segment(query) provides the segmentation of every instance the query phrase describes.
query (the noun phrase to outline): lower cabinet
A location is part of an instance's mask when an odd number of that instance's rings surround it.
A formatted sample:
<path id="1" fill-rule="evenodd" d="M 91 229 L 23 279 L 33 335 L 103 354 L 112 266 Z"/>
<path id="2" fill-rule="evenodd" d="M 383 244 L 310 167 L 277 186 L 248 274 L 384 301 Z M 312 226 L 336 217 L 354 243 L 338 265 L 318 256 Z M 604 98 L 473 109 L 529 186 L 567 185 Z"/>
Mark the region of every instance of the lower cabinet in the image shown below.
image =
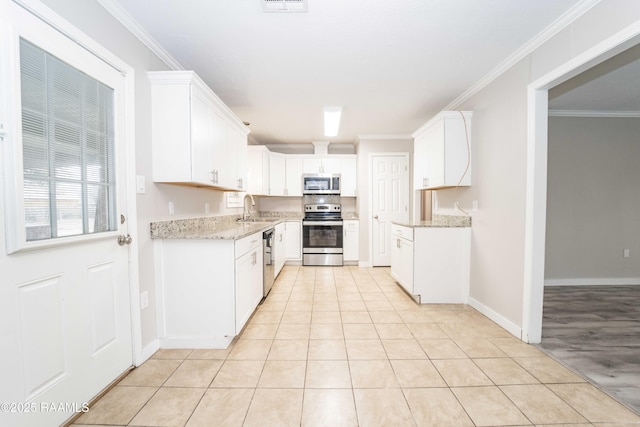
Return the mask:
<path id="1" fill-rule="evenodd" d="M 285 222 L 277 224 L 274 228 L 274 236 L 273 249 L 275 257 L 273 263 L 274 261 L 274 278 L 278 276 L 284 265 L 286 256 L 285 251 Z"/>
<path id="2" fill-rule="evenodd" d="M 285 221 L 285 259 L 288 261 L 301 262 L 302 258 L 302 222 L 298 220 L 291 221 Z"/>
<path id="3" fill-rule="evenodd" d="M 414 295 L 414 285 L 413 281 L 414 275 L 413 267 L 414 259 L 413 228 L 392 225 L 391 251 L 391 275 L 409 294 Z"/>
<path id="4" fill-rule="evenodd" d="M 155 273 L 157 288 L 159 340 L 161 348 L 227 348 L 233 339 L 242 329 L 262 298 L 263 274 L 262 232 L 238 240 L 198 239 L 154 239 Z"/>
<path id="5" fill-rule="evenodd" d="M 470 245 L 471 229 L 467 227 L 408 227 L 392 224 L 391 253 L 391 275 L 402 287 L 420 303 L 467 303 L 469 294 Z"/>
<path id="6" fill-rule="evenodd" d="M 348 264 L 356 264 L 359 260 L 359 220 L 343 220 L 343 261 Z"/>

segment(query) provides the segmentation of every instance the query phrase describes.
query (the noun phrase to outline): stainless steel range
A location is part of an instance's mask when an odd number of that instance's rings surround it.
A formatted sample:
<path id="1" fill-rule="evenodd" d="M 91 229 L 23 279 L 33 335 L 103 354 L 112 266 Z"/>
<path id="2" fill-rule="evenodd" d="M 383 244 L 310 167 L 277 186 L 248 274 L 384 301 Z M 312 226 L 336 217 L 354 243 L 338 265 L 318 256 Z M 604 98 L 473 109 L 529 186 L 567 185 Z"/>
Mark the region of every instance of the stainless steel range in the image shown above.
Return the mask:
<path id="1" fill-rule="evenodd" d="M 341 215 L 341 204 L 320 203 L 322 204 L 305 204 L 304 208 L 303 231 L 303 265 L 308 266 L 343 266 L 343 221 Z"/>

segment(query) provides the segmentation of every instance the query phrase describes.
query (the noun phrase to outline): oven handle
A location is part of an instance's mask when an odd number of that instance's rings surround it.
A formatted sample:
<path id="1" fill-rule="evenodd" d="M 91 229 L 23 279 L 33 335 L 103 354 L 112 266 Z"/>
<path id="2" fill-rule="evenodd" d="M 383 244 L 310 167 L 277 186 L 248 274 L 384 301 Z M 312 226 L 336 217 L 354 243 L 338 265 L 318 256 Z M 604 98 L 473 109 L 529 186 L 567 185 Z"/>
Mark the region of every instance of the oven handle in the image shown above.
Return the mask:
<path id="1" fill-rule="evenodd" d="M 302 225 L 343 225 L 343 221 L 311 221 L 303 220 Z"/>

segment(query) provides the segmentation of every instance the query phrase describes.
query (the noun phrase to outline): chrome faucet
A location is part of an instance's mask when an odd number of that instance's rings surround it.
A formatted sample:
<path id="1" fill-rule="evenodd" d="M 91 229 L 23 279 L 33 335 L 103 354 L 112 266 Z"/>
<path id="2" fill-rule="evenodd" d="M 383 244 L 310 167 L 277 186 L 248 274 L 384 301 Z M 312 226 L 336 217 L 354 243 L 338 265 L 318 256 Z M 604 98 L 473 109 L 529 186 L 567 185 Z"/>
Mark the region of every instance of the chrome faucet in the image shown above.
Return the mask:
<path id="1" fill-rule="evenodd" d="M 243 206 L 243 214 L 242 218 L 244 222 L 245 221 L 248 220 L 251 216 L 251 206 L 255 206 L 255 201 L 252 195 L 248 193 L 244 195 Z M 250 204 L 251 205 L 247 206 L 247 201 L 250 200 Z"/>

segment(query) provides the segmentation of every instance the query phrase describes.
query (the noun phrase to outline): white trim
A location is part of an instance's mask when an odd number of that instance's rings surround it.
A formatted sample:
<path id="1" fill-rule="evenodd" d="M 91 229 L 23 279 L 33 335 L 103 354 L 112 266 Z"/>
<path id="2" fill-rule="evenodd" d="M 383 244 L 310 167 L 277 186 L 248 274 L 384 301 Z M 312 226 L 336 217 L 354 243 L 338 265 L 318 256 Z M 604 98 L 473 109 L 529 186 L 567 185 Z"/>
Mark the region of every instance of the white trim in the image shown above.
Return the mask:
<path id="1" fill-rule="evenodd" d="M 410 153 L 406 152 L 373 152 L 368 154 L 368 186 L 369 196 L 368 205 L 369 225 L 368 230 L 369 234 L 368 257 L 368 261 L 367 263 L 369 267 L 374 267 L 372 258 L 373 254 L 373 199 L 372 195 L 374 190 L 373 187 L 374 182 L 373 177 L 373 169 L 372 165 L 373 157 L 377 156 L 384 157 L 388 157 L 401 156 L 406 158 L 407 164 L 407 211 L 407 221 L 409 221 L 411 217 L 409 209 L 411 194 L 410 187 L 411 181 L 409 172 L 411 167 L 410 160 L 411 160 Z"/>
<path id="2" fill-rule="evenodd" d="M 160 349 L 160 339 L 154 339 L 147 345 L 142 349 L 141 356 L 141 360 L 135 363 L 136 368 L 141 365 L 151 357 L 155 353 Z"/>
<path id="3" fill-rule="evenodd" d="M 135 80 L 134 69 L 115 55 L 38 0 L 12 0 L 17 4 L 109 65 L 122 73 L 125 81 L 124 86 L 125 105 L 124 120 L 126 144 L 126 164 L 127 182 L 125 186 L 127 206 L 128 225 L 127 230 L 133 239 L 132 243 L 129 247 L 129 257 L 128 262 L 131 312 L 132 344 L 132 362 L 137 365 L 143 360 L 142 347 L 141 317 L 139 299 L 140 287 L 138 265 L 138 239 L 135 182 L 136 173 L 135 160 Z"/>
<path id="4" fill-rule="evenodd" d="M 547 126 L 548 122 L 548 89 L 553 87 L 602 62 L 638 43 L 640 38 L 640 21 L 637 21 L 570 60 L 528 85 L 527 136 L 527 184 L 526 188 L 525 229 L 524 287 L 523 302 L 523 340 L 530 343 L 537 343 L 541 341 L 542 331 L 542 303 L 544 284 L 544 272 L 546 213 L 547 148 L 548 144 Z"/>
<path id="5" fill-rule="evenodd" d="M 168 66 L 171 70 L 184 70 L 184 68 L 169 52 L 165 50 L 163 46 L 152 36 L 125 10 L 118 1 L 114 0 L 96 0 L 127 29 Z"/>
<path id="6" fill-rule="evenodd" d="M 640 277 L 630 277 L 628 278 L 577 278 L 555 279 L 545 279 L 544 286 L 611 286 L 617 286 L 640 285 Z"/>
<path id="7" fill-rule="evenodd" d="M 533 52 L 558 33 L 585 13 L 598 4 L 602 0 L 582 0 L 577 3 L 543 30 L 522 46 L 496 67 L 485 76 L 456 98 L 442 110 L 456 110 L 464 102 L 483 89 L 525 57 Z"/>
<path id="8" fill-rule="evenodd" d="M 210 337 L 204 338 L 200 337 L 188 338 L 184 338 L 166 337 L 159 340 L 161 349 L 183 349 L 187 348 L 196 349 L 227 349 L 233 340 L 234 336 L 226 336 L 228 337 L 214 338 Z"/>
<path id="9" fill-rule="evenodd" d="M 369 261 L 365 262 L 363 261 L 359 261 L 358 263 L 358 267 L 363 268 L 371 268 L 373 267 L 371 262 Z"/>
<path id="10" fill-rule="evenodd" d="M 468 305 L 469 305 L 484 315 L 510 333 L 516 337 L 521 339 L 522 333 L 521 328 L 517 325 L 493 310 L 471 297 L 468 297 Z"/>
<path id="11" fill-rule="evenodd" d="M 549 110 L 548 115 L 552 117 L 577 117 L 596 118 L 600 117 L 607 118 L 640 118 L 640 111 L 610 111 L 584 110 Z"/>

